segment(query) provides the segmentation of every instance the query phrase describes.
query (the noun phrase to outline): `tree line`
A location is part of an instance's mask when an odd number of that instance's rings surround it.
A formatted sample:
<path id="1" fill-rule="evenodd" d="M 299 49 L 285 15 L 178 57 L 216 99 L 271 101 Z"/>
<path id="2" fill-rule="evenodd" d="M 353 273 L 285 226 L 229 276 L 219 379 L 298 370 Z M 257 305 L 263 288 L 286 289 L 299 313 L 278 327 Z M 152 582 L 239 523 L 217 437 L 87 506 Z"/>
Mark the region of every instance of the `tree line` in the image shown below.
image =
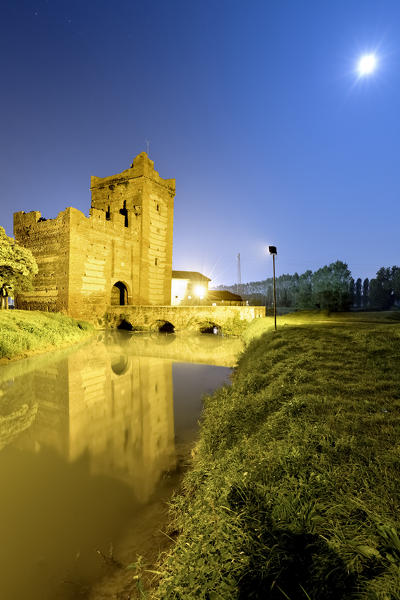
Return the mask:
<path id="1" fill-rule="evenodd" d="M 347 310 L 351 308 L 377 310 L 387 310 L 400 305 L 400 267 L 396 266 L 387 268 L 383 267 L 377 271 L 375 278 L 370 279 L 353 278 L 347 264 L 341 261 L 337 261 L 314 271 L 308 270 L 301 274 L 283 274 L 276 278 L 277 306 L 295 309 L 327 309 L 332 311 Z M 273 306 L 273 278 L 268 278 L 263 280 L 228 286 L 219 286 L 219 288 L 239 294 L 252 305 L 260 305 Z"/>

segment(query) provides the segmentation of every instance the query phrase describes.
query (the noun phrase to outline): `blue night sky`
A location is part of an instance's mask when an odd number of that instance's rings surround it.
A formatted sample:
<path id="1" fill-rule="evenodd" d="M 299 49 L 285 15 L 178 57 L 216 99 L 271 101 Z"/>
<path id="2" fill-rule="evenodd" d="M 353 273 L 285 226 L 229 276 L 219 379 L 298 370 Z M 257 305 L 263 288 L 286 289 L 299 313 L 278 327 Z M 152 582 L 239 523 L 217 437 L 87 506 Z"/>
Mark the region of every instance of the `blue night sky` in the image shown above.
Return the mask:
<path id="1" fill-rule="evenodd" d="M 90 203 L 90 175 L 107 176 L 124 170 L 150 139 L 150 156 L 162 178 L 176 178 L 173 268 L 200 271 L 214 278 L 212 284 L 236 282 L 236 253 L 241 252 L 242 282 L 271 277 L 272 264 L 264 249 L 270 243 L 278 246 L 277 274 L 314 270 L 337 259 L 347 262 L 354 277 L 373 277 L 379 267 L 400 264 L 400 2 L 244 0 L 118 0 L 34 1 L 3 0 L 0 21 L 1 111 L 0 123 L 1 223 L 11 236 L 13 212 L 39 210 L 49 219 L 71 205 L 88 214 Z M 360 79 L 355 69 L 360 54 L 375 51 L 379 67 L 373 75 Z"/>

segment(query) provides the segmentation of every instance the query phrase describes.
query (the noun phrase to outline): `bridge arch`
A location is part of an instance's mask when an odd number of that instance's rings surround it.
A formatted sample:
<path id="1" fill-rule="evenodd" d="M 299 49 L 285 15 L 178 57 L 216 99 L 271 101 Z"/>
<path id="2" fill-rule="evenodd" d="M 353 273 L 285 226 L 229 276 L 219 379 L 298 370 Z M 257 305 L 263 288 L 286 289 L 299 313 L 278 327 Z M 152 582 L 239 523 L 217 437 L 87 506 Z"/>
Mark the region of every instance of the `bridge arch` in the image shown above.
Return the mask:
<path id="1" fill-rule="evenodd" d="M 150 329 L 153 331 L 157 331 L 163 333 L 173 333 L 175 332 L 175 328 L 173 324 L 169 321 L 161 319 L 156 321 L 151 325 Z"/>
<path id="2" fill-rule="evenodd" d="M 124 318 L 123 317 L 117 326 L 117 329 L 128 331 L 133 331 L 134 329 L 133 325 L 126 319 Z"/>
<path id="3" fill-rule="evenodd" d="M 221 326 L 214 322 L 209 320 L 204 320 L 206 321 L 199 322 L 197 327 L 199 332 L 203 334 L 220 334 L 221 332 Z"/>
<path id="4" fill-rule="evenodd" d="M 127 284 L 121 281 L 117 281 L 112 287 L 111 292 L 111 306 L 117 306 L 128 305 L 128 289 Z"/>

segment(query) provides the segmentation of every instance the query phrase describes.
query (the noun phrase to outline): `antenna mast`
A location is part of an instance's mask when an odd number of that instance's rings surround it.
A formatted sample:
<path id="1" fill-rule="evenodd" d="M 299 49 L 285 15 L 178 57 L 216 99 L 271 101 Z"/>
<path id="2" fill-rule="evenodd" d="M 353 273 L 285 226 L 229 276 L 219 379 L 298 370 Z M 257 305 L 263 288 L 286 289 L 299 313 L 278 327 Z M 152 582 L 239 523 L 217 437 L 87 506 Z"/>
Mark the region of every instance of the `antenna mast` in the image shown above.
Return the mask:
<path id="1" fill-rule="evenodd" d="M 241 264 L 240 253 L 238 253 L 237 256 L 237 291 L 238 295 L 240 293 L 241 281 Z"/>

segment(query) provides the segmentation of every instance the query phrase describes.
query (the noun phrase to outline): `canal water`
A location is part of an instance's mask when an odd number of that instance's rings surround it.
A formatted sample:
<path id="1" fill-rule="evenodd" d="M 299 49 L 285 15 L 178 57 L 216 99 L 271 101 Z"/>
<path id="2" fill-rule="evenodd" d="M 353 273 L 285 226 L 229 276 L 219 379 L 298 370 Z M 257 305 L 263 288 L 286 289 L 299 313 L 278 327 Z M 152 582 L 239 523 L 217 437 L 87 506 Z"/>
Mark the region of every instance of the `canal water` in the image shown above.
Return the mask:
<path id="1" fill-rule="evenodd" d="M 97 586 L 107 569 L 120 563 L 123 569 L 140 554 L 146 556 L 150 545 L 155 553 L 163 535 L 157 523 L 174 488 L 179 483 L 179 473 L 196 438 L 203 396 L 226 382 L 242 346 L 239 340 L 210 335 L 186 336 L 155 334 L 131 334 L 124 332 L 104 332 L 95 340 L 77 347 L 15 362 L 0 369 L 0 600 L 69 600 L 77 598 L 106 598 L 108 593 Z"/>

